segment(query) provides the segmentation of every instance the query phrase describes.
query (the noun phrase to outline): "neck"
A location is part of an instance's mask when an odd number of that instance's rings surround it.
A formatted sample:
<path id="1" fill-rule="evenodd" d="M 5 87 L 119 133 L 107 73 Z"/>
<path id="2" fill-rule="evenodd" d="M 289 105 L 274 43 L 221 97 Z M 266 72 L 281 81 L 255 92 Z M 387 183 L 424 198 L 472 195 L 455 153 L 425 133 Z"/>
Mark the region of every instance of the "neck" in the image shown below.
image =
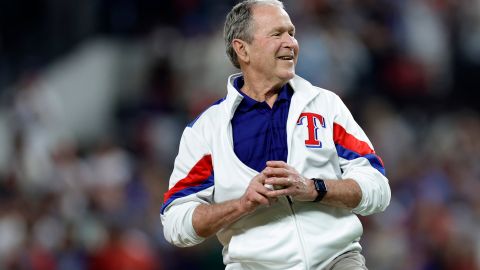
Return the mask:
<path id="1" fill-rule="evenodd" d="M 276 100 L 279 92 L 281 88 L 287 81 L 273 80 L 267 80 L 258 78 L 254 75 L 249 74 L 244 72 L 244 84 L 241 91 L 251 98 L 257 101 L 261 102 L 265 101 L 272 108 Z"/>

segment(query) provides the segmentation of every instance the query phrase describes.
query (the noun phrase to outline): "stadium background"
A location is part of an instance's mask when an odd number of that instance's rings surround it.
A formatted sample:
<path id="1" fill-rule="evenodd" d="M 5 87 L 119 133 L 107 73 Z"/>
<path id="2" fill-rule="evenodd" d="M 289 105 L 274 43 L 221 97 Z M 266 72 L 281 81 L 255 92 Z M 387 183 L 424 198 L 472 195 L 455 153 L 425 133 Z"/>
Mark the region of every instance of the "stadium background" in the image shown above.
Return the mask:
<path id="1" fill-rule="evenodd" d="M 164 241 L 159 211 L 183 127 L 208 105 L 225 94 L 226 76 L 235 71 L 224 53 L 222 34 L 224 16 L 235 1 L 205 0 L 95 0 L 73 1 L 49 0 L 19 0 L 0 2 L 0 269 L 223 269 L 220 246 L 214 239 L 194 248 L 177 249 Z M 385 163 L 393 194 L 391 204 L 385 213 L 362 219 L 365 229 L 362 245 L 370 269 L 480 269 L 480 120 L 479 116 L 480 64 L 480 0 L 364 0 L 289 0 L 284 2 L 296 27 L 301 50 L 297 73 L 324 88 L 331 89 L 342 97 L 369 136 Z"/>

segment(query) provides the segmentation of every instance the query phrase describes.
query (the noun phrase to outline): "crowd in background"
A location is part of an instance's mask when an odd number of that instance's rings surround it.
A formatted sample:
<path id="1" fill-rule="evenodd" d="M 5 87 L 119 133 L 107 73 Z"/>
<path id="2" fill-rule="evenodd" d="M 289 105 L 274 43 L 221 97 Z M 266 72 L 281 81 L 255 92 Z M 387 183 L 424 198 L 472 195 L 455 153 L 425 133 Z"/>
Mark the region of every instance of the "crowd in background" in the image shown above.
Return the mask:
<path id="1" fill-rule="evenodd" d="M 226 77 L 236 71 L 226 58 L 222 34 L 224 16 L 235 1 L 203 0 L 160 1 L 146 0 L 89 0 L 76 3 L 52 0 L 34 1 L 5 1 L 0 4 L 0 109 L 7 140 L 0 148 L 5 161 L 0 168 L 0 269 L 146 269 L 223 269 L 220 246 L 214 238 L 197 247 L 178 249 L 165 242 L 159 213 L 183 128 L 211 103 L 225 95 Z M 316 85 L 333 91 L 341 96 L 369 137 L 384 162 L 392 190 L 392 200 L 385 213 L 360 218 L 365 226 L 361 243 L 370 269 L 472 270 L 480 268 L 480 102 L 477 92 L 480 86 L 480 0 L 365 0 L 291 0 L 284 2 L 296 28 L 300 51 L 297 73 Z M 57 61 L 76 50 L 80 44 L 99 37 L 114 41 L 123 48 L 135 44 L 135 50 L 122 50 L 115 71 L 115 89 L 108 128 L 103 133 L 85 138 L 62 125 L 69 108 L 45 79 L 45 71 Z M 144 55 L 135 74 L 132 70 L 133 54 Z"/>

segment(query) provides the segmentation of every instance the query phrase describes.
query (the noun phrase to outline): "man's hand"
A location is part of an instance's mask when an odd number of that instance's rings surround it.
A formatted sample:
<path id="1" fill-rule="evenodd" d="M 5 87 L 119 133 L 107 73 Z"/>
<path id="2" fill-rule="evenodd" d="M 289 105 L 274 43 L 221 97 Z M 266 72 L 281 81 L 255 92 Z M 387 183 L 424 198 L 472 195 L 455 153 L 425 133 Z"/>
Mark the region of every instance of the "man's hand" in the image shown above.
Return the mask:
<path id="1" fill-rule="evenodd" d="M 208 237 L 216 233 L 221 229 L 231 224 L 240 218 L 255 211 L 260 206 L 265 205 L 269 205 L 278 199 L 275 197 L 269 198 L 267 195 L 270 190 L 264 186 L 265 181 L 268 177 L 263 173 L 258 173 L 251 181 L 244 194 L 240 198 L 215 204 L 200 204 L 195 208 L 192 219 L 193 226 L 198 235 L 202 237 Z"/>
<path id="2" fill-rule="evenodd" d="M 313 201 L 317 195 L 317 191 L 315 190 L 313 182 L 300 174 L 292 167 L 282 161 L 268 161 L 267 166 L 262 173 L 267 176 L 264 182 L 266 184 L 283 187 L 283 188 L 270 191 L 266 194 L 269 197 L 290 196 L 299 201 Z"/>
<path id="3" fill-rule="evenodd" d="M 299 201 L 313 201 L 318 194 L 312 181 L 298 173 L 294 168 L 282 161 L 268 161 L 267 166 L 262 173 L 268 176 L 263 183 L 275 186 L 282 186 L 282 188 L 270 191 L 266 194 L 270 198 L 282 196 L 290 196 Z M 323 198 L 321 202 L 324 205 L 341 208 L 352 209 L 358 206 L 362 198 L 362 190 L 355 180 L 348 178 L 347 179 L 335 180 L 324 180 L 328 190 L 328 192 Z"/>
<path id="4" fill-rule="evenodd" d="M 260 173 L 252 179 L 243 196 L 239 200 L 240 206 L 244 212 L 249 213 L 253 212 L 258 207 L 262 205 L 269 205 L 275 201 L 276 201 L 276 198 L 269 198 L 267 195 L 270 190 L 264 186 L 265 181 L 267 177 L 264 173 Z"/>

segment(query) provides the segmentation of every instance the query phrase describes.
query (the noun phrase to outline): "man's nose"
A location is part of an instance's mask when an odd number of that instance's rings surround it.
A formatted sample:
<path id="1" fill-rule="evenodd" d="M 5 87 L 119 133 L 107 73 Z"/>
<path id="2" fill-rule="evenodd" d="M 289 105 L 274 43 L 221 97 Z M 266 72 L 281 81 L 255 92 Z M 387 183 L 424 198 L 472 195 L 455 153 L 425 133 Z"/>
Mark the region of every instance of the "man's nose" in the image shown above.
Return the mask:
<path id="1" fill-rule="evenodd" d="M 287 33 L 285 33 L 282 38 L 283 40 L 284 46 L 289 48 L 293 48 L 296 44 L 297 41 L 296 40 L 294 37 Z"/>

